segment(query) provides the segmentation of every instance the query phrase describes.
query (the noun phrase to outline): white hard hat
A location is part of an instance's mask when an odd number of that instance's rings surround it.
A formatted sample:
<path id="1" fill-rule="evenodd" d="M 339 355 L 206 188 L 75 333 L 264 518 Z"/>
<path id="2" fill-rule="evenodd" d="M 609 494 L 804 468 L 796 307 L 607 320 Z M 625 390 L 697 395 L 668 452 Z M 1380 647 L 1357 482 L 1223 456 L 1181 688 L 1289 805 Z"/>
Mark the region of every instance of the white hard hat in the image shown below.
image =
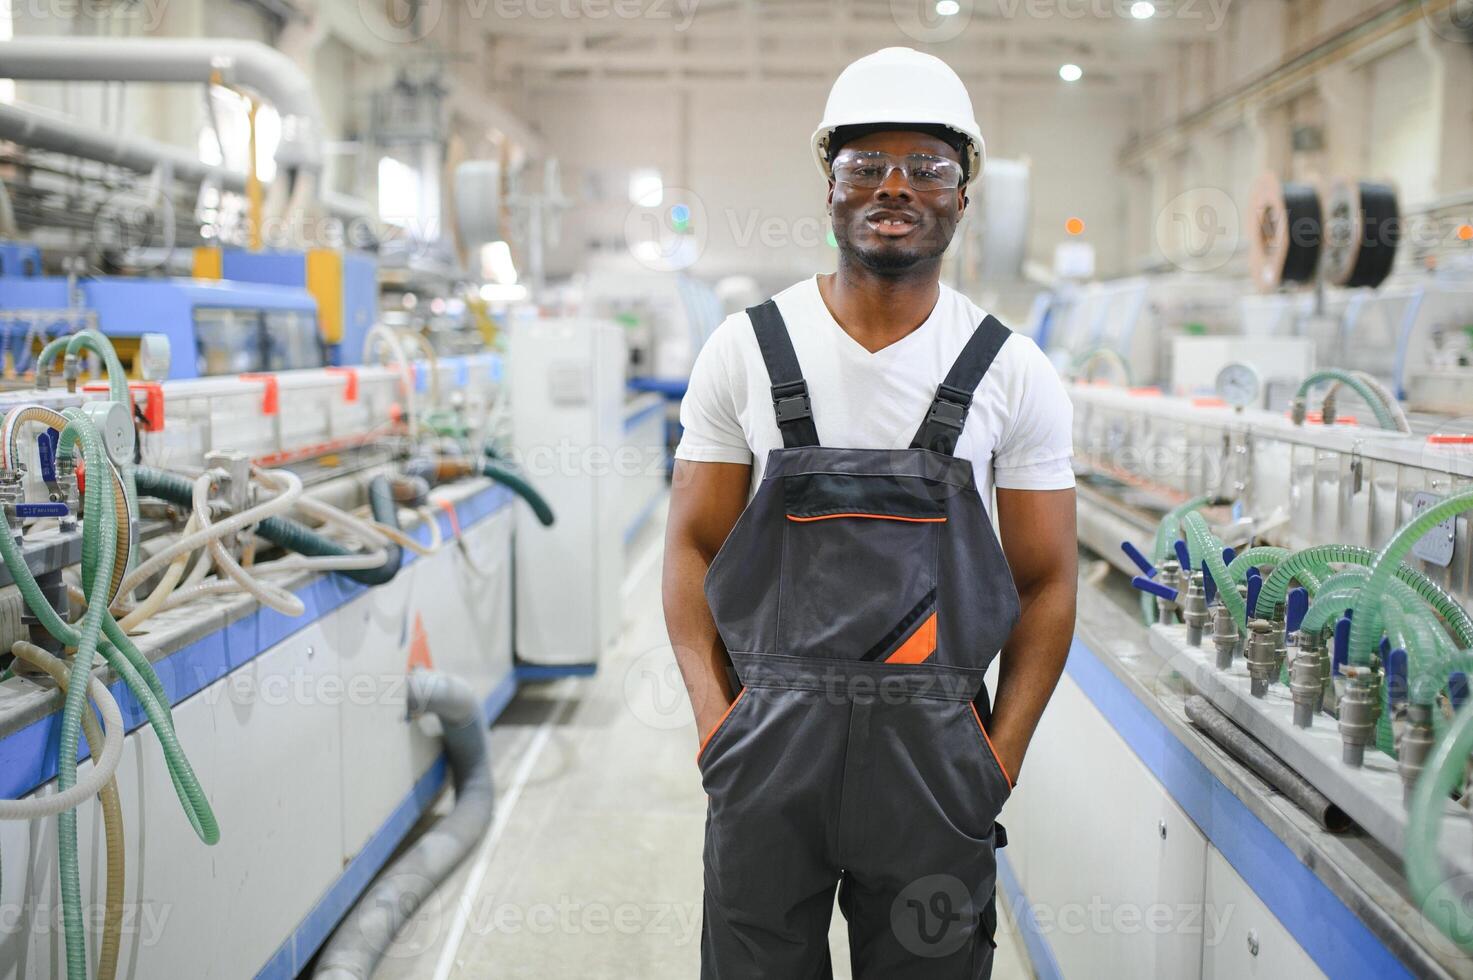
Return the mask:
<path id="1" fill-rule="evenodd" d="M 829 178 L 828 139 L 837 127 L 883 123 L 938 125 L 954 130 L 968 141 L 967 183 L 979 176 L 985 163 L 985 145 L 973 112 L 971 100 L 961 79 L 945 62 L 934 56 L 904 47 L 889 47 L 853 61 L 840 73 L 830 92 L 821 124 L 814 132 L 811 143 L 815 159 L 824 178 Z"/>

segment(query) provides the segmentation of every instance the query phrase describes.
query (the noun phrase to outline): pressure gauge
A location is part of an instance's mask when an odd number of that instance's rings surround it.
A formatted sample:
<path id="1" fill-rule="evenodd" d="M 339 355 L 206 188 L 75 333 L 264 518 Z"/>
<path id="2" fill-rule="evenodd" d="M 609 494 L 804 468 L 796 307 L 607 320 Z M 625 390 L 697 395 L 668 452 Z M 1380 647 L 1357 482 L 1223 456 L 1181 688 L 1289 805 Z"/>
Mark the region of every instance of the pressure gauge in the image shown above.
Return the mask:
<path id="1" fill-rule="evenodd" d="M 1227 403 L 1238 409 L 1242 409 L 1258 402 L 1262 388 L 1260 376 L 1254 367 L 1246 363 L 1234 362 L 1226 365 L 1218 372 L 1215 385 L 1218 392 Z"/>

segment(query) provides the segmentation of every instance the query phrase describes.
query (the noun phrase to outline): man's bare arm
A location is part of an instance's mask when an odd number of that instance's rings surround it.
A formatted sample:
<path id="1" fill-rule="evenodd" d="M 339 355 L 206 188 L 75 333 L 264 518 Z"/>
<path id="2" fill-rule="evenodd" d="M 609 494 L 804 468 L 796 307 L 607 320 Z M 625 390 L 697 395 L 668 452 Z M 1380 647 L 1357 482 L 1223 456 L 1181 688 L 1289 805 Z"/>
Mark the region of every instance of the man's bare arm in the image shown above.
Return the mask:
<path id="1" fill-rule="evenodd" d="M 1077 586 L 1077 540 L 1074 490 L 1034 491 L 997 489 L 997 504 L 1001 541 L 1021 603 L 1021 616 L 1001 653 L 990 738 L 1005 768 L 1016 783 L 1030 739 L 1064 668 L 1074 632 Z"/>
<path id="2" fill-rule="evenodd" d="M 662 593 L 667 631 L 694 710 L 698 739 L 711 730 L 736 695 L 728 686 L 726 669 L 729 659 L 709 609 L 703 587 L 708 568 L 745 507 L 751 475 L 750 464 L 701 463 L 677 459 L 673 476 L 665 550 Z"/>

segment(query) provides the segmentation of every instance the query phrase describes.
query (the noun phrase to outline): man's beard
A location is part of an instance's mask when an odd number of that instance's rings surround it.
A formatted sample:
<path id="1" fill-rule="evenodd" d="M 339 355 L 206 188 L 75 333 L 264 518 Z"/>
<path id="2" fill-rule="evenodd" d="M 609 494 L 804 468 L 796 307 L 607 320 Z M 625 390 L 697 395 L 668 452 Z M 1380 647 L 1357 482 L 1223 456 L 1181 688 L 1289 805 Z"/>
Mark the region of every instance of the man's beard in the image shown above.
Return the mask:
<path id="1" fill-rule="evenodd" d="M 856 244 L 847 233 L 839 234 L 837 223 L 835 229 L 837 246 L 842 253 L 870 271 L 880 275 L 895 276 L 911 270 L 917 266 L 937 259 L 944 254 L 951 241 L 954 224 L 949 226 L 943 221 L 937 221 L 917 230 L 920 240 L 914 243 L 895 245 L 884 242 Z"/>

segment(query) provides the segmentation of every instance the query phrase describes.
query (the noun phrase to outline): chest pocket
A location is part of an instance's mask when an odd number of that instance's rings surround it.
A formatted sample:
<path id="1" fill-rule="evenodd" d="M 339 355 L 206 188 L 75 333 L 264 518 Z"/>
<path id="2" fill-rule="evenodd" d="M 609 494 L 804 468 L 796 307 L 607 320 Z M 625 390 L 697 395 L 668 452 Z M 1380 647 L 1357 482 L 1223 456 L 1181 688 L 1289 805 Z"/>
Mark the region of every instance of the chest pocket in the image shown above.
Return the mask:
<path id="1" fill-rule="evenodd" d="M 845 473 L 803 473 L 784 477 L 784 527 L 778 608 L 778 653 L 794 656 L 920 663 L 932 656 L 936 648 L 937 567 L 941 536 L 947 528 L 946 495 L 949 488 L 919 478 Z"/>

